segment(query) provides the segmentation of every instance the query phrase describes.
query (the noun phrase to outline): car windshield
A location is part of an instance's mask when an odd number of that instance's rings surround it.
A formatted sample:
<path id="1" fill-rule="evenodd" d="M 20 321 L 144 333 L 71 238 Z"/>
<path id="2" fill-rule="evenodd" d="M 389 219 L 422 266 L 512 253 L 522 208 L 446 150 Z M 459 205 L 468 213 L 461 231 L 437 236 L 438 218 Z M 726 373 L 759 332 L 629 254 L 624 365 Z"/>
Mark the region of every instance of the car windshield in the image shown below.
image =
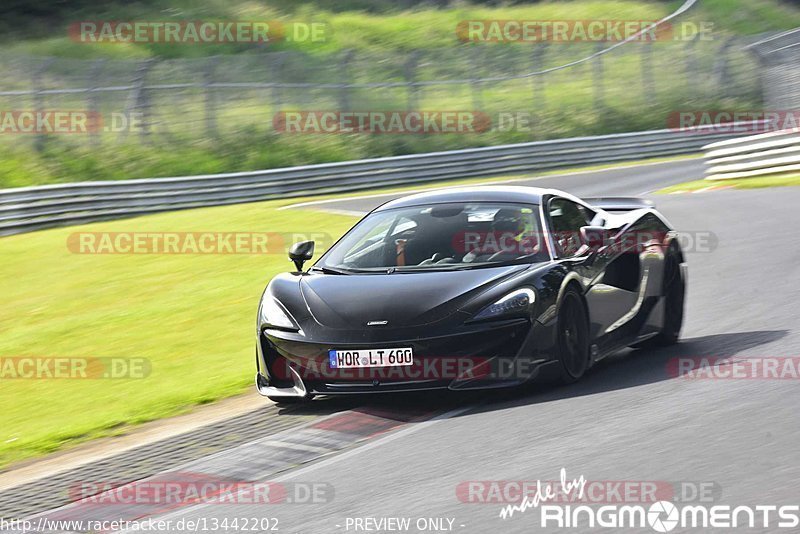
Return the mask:
<path id="1" fill-rule="evenodd" d="M 336 272 L 366 272 L 375 271 L 396 272 L 430 270 L 453 270 L 495 266 L 514 263 L 530 263 L 549 259 L 542 243 L 537 205 L 525 204 L 469 202 L 441 204 L 391 209 L 372 213 L 353 228 L 320 259 L 314 268 Z"/>

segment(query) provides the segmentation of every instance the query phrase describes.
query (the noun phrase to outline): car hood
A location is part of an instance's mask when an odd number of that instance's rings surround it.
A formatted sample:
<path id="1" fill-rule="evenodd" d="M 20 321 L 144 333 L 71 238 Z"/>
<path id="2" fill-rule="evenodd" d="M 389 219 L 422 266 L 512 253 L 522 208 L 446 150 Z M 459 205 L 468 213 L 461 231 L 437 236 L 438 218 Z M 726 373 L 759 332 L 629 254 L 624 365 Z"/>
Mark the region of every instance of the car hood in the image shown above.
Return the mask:
<path id="1" fill-rule="evenodd" d="M 322 274 L 311 274 L 300 278 L 300 289 L 307 308 L 315 321 L 324 327 L 342 329 L 356 329 L 366 326 L 368 322 L 387 321 L 386 328 L 398 328 L 428 324 L 445 318 L 457 311 L 473 298 L 493 285 L 526 269 L 527 264 L 501 267 L 483 268 L 460 271 L 409 273 L 336 275 Z"/>

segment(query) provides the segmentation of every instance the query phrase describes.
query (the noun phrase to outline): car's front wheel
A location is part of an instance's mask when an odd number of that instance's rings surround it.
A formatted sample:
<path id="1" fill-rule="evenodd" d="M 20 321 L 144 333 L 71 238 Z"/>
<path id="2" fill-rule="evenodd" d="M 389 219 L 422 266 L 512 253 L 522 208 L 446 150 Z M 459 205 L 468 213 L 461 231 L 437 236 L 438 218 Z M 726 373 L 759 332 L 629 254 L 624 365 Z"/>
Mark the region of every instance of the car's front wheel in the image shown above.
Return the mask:
<path id="1" fill-rule="evenodd" d="M 561 377 L 562 383 L 573 383 L 580 379 L 588 368 L 590 350 L 588 321 L 585 306 L 580 294 L 574 287 L 569 287 L 565 292 L 562 300 L 558 317 L 558 342 Z"/>

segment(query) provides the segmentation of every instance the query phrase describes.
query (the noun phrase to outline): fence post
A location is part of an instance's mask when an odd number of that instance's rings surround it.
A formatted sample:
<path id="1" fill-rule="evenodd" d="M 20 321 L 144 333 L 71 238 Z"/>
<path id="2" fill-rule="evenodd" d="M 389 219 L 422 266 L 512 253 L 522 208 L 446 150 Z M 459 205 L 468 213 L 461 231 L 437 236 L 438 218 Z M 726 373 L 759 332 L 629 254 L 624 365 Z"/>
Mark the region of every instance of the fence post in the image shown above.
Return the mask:
<path id="1" fill-rule="evenodd" d="M 148 139 L 150 131 L 149 112 L 150 105 L 149 98 L 145 85 L 147 73 L 153 68 L 155 62 L 153 59 L 148 59 L 141 62 L 135 73 L 133 82 L 132 105 L 133 111 L 140 113 L 140 124 L 141 128 L 140 135 L 143 141 Z M 129 117 L 128 123 L 131 124 L 131 118 Z"/>
<path id="2" fill-rule="evenodd" d="M 339 68 L 342 78 L 342 84 L 340 88 L 339 101 L 339 111 L 347 111 L 351 110 L 350 95 L 350 87 L 346 86 L 352 82 L 350 67 L 355 53 L 354 50 L 346 50 L 340 59 Z"/>
<path id="3" fill-rule="evenodd" d="M 215 68 L 218 61 L 218 56 L 213 56 L 207 60 L 205 66 L 203 74 L 203 80 L 206 132 L 213 137 L 217 137 L 216 110 L 216 104 L 215 95 L 213 87 L 214 81 Z"/>
<path id="4" fill-rule="evenodd" d="M 44 73 L 54 61 L 54 58 L 46 58 L 33 72 L 32 79 L 33 91 L 33 103 L 35 111 L 38 117 L 44 110 L 43 80 L 42 79 Z M 36 134 L 35 143 L 35 148 L 38 152 L 43 150 L 46 142 L 46 138 L 44 132 L 40 132 Z"/>
<path id="5" fill-rule="evenodd" d="M 546 105 L 546 101 L 544 75 L 534 75 L 531 80 L 533 97 L 534 108 L 535 110 L 538 97 L 539 106 L 542 110 Z M 535 45 L 533 49 L 532 60 L 532 72 L 538 72 L 544 70 L 544 56 L 547 50 L 547 42 L 542 42 Z"/>
<path id="6" fill-rule="evenodd" d="M 482 84 L 479 80 L 483 71 L 479 56 L 480 48 L 476 46 L 469 46 L 469 59 L 471 70 L 474 76 L 471 80 L 473 107 L 474 110 L 483 110 L 482 95 Z"/>
<path id="7" fill-rule="evenodd" d="M 714 75 L 713 79 L 717 87 L 716 91 L 725 96 L 731 95 L 730 86 L 730 72 L 728 64 L 728 60 L 729 50 L 736 41 L 736 37 L 730 37 L 719 49 L 713 68 Z"/>
<path id="8" fill-rule="evenodd" d="M 685 60 L 686 62 L 686 73 L 687 85 L 691 93 L 696 92 L 697 86 L 695 75 L 697 74 L 696 51 L 697 36 L 695 35 L 686 46 Z"/>
<path id="9" fill-rule="evenodd" d="M 97 148 L 100 139 L 99 134 L 99 129 L 103 126 L 104 121 L 100 119 L 98 108 L 97 95 L 97 90 L 100 85 L 100 73 L 105 63 L 105 58 L 94 61 L 90 69 L 90 86 L 87 96 L 87 108 L 89 115 L 90 132 L 89 130 L 91 145 Z"/>
<path id="10" fill-rule="evenodd" d="M 656 90 L 653 75 L 653 58 L 652 51 L 653 41 L 644 41 L 639 44 L 641 47 L 641 54 L 640 59 L 641 63 L 642 85 L 643 94 L 645 98 L 645 103 L 647 104 L 651 103 L 656 95 Z"/>
<path id="11" fill-rule="evenodd" d="M 407 108 L 409 111 L 418 109 L 419 103 L 419 86 L 416 85 L 416 76 L 419 59 L 419 51 L 414 50 L 409 56 L 404 66 L 404 73 L 407 84 Z"/>
<path id="12" fill-rule="evenodd" d="M 268 53 L 269 77 L 272 83 L 271 90 L 271 95 L 272 101 L 271 103 L 273 116 L 282 110 L 283 98 L 282 88 L 276 84 L 280 83 L 283 77 L 283 69 L 286 58 L 286 52 L 274 52 L 269 54 Z"/>
<path id="13" fill-rule="evenodd" d="M 604 81 L 603 58 L 602 55 L 595 58 L 592 63 L 593 69 L 594 102 L 594 108 L 597 110 L 604 108 Z M 605 43 L 599 41 L 596 45 L 597 52 L 605 48 Z"/>

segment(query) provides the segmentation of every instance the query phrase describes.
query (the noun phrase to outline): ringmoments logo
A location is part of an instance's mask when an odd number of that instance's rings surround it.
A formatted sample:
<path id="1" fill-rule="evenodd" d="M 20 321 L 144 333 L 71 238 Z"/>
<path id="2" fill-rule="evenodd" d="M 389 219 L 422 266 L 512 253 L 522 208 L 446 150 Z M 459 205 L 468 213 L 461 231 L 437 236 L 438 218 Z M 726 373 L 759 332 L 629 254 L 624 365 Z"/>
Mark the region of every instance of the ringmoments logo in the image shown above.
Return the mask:
<path id="1" fill-rule="evenodd" d="M 666 500 L 660 500 L 649 504 L 608 504 L 597 506 L 586 504 L 573 505 L 572 501 L 580 502 L 585 498 L 588 481 L 583 475 L 568 480 L 566 470 L 562 467 L 558 486 L 537 481 L 534 491 L 517 504 L 508 504 L 501 508 L 499 515 L 505 520 L 532 509 L 539 510 L 539 526 L 544 529 L 601 528 L 649 528 L 658 533 L 670 532 L 677 528 L 684 529 L 718 529 L 739 528 L 796 529 L 800 524 L 800 505 L 757 505 L 753 506 L 700 503 L 676 503 Z M 571 504 L 561 504 L 558 500 L 566 498 Z"/>

